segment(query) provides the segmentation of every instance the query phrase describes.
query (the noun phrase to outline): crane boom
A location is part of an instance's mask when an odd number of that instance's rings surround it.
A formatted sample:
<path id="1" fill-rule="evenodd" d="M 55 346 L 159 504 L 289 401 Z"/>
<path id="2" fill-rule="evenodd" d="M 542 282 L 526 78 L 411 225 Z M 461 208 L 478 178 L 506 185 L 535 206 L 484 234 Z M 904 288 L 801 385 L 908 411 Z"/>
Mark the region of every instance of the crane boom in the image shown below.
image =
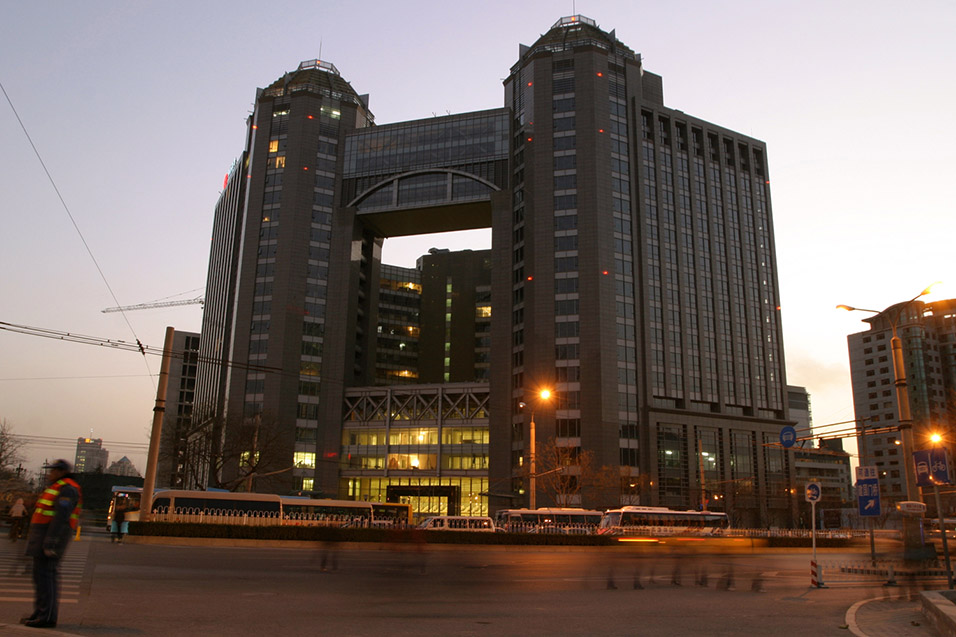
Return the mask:
<path id="1" fill-rule="evenodd" d="M 202 305 L 204 302 L 204 297 L 200 296 L 192 299 L 183 299 L 170 301 L 152 302 L 144 303 L 133 305 L 112 307 L 104 309 L 100 312 L 105 313 L 128 311 L 150 309 L 188 305 L 198 304 Z"/>

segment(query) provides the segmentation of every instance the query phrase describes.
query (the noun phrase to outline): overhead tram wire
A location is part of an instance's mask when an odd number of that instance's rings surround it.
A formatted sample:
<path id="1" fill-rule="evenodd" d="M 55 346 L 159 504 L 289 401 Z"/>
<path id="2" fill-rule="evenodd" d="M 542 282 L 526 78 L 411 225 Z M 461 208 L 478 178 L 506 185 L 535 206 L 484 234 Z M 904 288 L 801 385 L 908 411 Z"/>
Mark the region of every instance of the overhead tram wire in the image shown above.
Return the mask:
<path id="1" fill-rule="evenodd" d="M 114 302 L 119 306 L 120 304 L 115 294 L 76 221 L 58 187 L 37 148 L 11 99 L 0 81 L 0 91 L 2 91 L 22 130 L 64 209 L 86 250 Z M 121 312 L 124 320 L 137 343 L 141 343 L 125 312 Z M 156 383 L 152 378 L 153 374 L 143 351 L 144 362 L 155 389 Z"/>
<path id="2" fill-rule="evenodd" d="M 158 376 L 155 374 L 148 375 L 142 374 L 127 374 L 123 375 L 105 375 L 83 376 L 64 376 L 42 377 L 1 378 L 0 382 L 17 381 L 61 380 L 80 380 L 103 379 L 134 378 L 140 378 L 148 376 Z"/>
<path id="3" fill-rule="evenodd" d="M 139 352 L 145 355 L 163 356 L 164 352 L 163 347 L 148 346 L 139 342 L 135 343 L 43 328 L 21 325 L 0 321 L 0 330 L 74 343 L 91 345 L 124 351 Z M 298 377 L 298 373 L 284 372 L 281 368 L 251 363 L 244 363 L 226 360 L 225 365 L 230 368 L 256 372 L 279 374 Z M 198 362 L 220 364 L 219 359 L 197 355 L 190 354 L 190 358 L 194 359 Z M 184 358 L 184 353 L 174 351 L 169 355 L 180 360 Z"/>

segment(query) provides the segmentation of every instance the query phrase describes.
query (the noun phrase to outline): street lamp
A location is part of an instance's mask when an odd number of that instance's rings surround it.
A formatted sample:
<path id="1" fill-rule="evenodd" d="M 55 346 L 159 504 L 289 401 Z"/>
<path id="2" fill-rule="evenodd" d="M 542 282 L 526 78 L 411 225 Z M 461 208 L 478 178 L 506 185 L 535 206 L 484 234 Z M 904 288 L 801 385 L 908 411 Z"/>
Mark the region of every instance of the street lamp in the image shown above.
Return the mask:
<path id="1" fill-rule="evenodd" d="M 941 503 L 939 485 L 934 478 L 933 483 L 939 527 L 944 555 L 948 585 L 949 590 L 954 590 L 953 575 L 951 565 L 943 510 Z M 933 433 L 930 438 L 931 441 L 935 447 L 939 447 L 942 437 L 939 433 Z"/>
<path id="2" fill-rule="evenodd" d="M 529 452 L 529 509 L 536 509 L 536 433 L 534 416 L 536 405 L 532 405 L 529 434 L 529 441 L 530 445 Z M 545 389 L 540 391 L 537 396 L 538 400 L 550 400 L 551 394 L 550 390 Z M 524 402 L 519 402 L 519 407 L 524 408 L 527 404 Z"/>
<path id="3" fill-rule="evenodd" d="M 889 319 L 892 329 L 891 348 L 893 359 L 893 367 L 898 407 L 899 430 L 902 441 L 904 459 L 905 491 L 907 500 L 913 500 L 919 497 L 913 455 L 914 447 L 913 440 L 912 421 L 901 341 L 898 335 L 898 323 L 903 310 L 920 297 L 928 294 L 938 282 L 932 284 L 908 301 L 880 311 L 837 304 L 837 309 L 866 312 L 885 316 Z M 921 549 L 923 544 L 918 525 L 904 515 L 903 528 L 904 549 Z M 895 313 L 886 313 L 895 308 Z"/>

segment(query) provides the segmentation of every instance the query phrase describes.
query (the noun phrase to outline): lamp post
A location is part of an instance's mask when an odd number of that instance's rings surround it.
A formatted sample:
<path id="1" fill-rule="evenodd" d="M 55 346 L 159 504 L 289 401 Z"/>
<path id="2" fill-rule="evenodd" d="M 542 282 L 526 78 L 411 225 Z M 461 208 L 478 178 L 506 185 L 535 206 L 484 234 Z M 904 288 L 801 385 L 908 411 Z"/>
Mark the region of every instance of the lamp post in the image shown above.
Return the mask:
<path id="1" fill-rule="evenodd" d="M 939 527 L 944 555 L 948 585 L 949 590 L 954 590 L 954 584 L 950 558 L 948 547 L 948 542 L 944 520 L 944 515 L 941 503 L 939 484 L 934 479 L 933 484 Z M 934 447 L 938 447 L 943 437 L 938 433 L 934 433 L 931 437 Z"/>
<path id="2" fill-rule="evenodd" d="M 534 417 L 536 405 L 532 405 L 529 433 L 529 509 L 536 509 L 536 430 Z M 551 396 L 551 391 L 546 389 L 540 391 L 537 396 L 538 400 L 549 400 Z M 526 402 L 520 402 L 518 407 L 525 408 Z"/>
<path id="3" fill-rule="evenodd" d="M 904 459 L 905 493 L 907 500 L 915 500 L 919 498 L 913 455 L 914 445 L 911 414 L 901 340 L 898 335 L 898 322 L 903 311 L 914 301 L 930 292 L 935 282 L 908 301 L 880 311 L 837 304 L 837 309 L 866 312 L 886 316 L 890 323 L 892 331 L 891 346 L 898 411 L 898 425 L 902 442 Z M 917 519 L 909 516 L 903 516 L 903 530 L 904 552 L 908 549 L 911 554 L 919 554 L 924 547 Z M 887 313 L 895 308 L 894 314 Z"/>

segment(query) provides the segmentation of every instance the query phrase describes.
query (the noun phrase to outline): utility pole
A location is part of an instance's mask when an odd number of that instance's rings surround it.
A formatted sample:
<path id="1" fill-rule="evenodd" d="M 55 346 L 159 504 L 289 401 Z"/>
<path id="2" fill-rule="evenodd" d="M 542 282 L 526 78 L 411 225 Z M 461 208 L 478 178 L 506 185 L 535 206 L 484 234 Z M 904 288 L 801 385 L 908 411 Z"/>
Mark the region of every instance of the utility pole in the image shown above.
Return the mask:
<path id="1" fill-rule="evenodd" d="M 146 471 L 141 499 L 141 508 L 140 519 L 147 522 L 150 516 L 157 469 L 159 449 L 163 421 L 165 416 L 165 397 L 167 389 L 170 364 L 173 346 L 173 341 L 175 330 L 169 325 L 166 330 L 163 354 L 155 404 L 151 435 L 149 446 Z"/>

